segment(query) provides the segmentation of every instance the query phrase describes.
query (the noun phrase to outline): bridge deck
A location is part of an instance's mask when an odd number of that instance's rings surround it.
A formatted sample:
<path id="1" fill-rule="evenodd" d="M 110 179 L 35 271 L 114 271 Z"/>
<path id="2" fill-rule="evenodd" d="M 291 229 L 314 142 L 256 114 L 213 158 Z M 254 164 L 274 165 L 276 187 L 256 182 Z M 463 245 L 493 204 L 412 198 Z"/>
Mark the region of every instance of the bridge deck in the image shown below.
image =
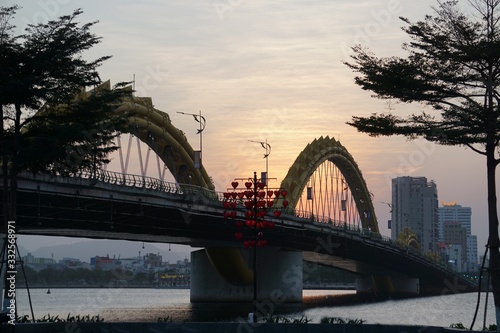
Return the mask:
<path id="1" fill-rule="evenodd" d="M 115 176 L 101 179 L 52 177 L 39 175 L 35 178 L 31 176 L 19 177 L 17 233 L 24 234 L 115 239 L 186 244 L 195 247 L 242 247 L 241 241 L 234 240 L 235 224 L 223 218 L 221 200 L 222 195 L 205 189 L 159 182 L 154 185 L 124 177 Z M 269 246 L 290 250 L 303 251 L 306 260 L 336 267 L 359 273 L 360 262 L 379 271 L 391 272 L 420 279 L 421 289 L 426 294 L 437 294 L 474 291 L 476 287 L 474 282 L 468 280 L 412 248 L 402 246 L 379 234 L 347 225 L 336 225 L 315 222 L 295 216 L 292 209 L 275 220 L 276 228 L 264 230 Z"/>

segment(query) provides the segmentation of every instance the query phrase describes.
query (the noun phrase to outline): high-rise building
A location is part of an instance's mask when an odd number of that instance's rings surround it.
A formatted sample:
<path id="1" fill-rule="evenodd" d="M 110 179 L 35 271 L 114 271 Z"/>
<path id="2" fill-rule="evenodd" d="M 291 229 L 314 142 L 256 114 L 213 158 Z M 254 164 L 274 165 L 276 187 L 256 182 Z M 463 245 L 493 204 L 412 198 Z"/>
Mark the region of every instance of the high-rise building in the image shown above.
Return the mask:
<path id="1" fill-rule="evenodd" d="M 439 240 L 447 244 L 459 245 L 463 247 L 465 264 L 464 266 L 464 270 L 473 271 L 477 270 L 478 265 L 477 244 L 477 236 L 471 234 L 471 217 L 472 215 L 470 207 L 463 207 L 457 204 L 456 201 L 448 203 L 441 201 L 443 207 L 439 207 L 439 216 L 438 220 L 439 230 Z M 445 231 L 448 225 L 460 225 L 465 230 L 466 236 L 465 244 L 460 240 Z"/>
<path id="2" fill-rule="evenodd" d="M 471 235 L 471 215 L 472 215 L 470 207 L 463 207 L 459 205 L 455 201 L 448 203 L 449 202 L 440 201 L 443 207 L 439 207 L 439 236 L 440 240 L 443 240 L 443 231 L 444 223 L 449 222 L 456 222 L 462 225 L 467 231 L 467 235 Z"/>
<path id="3" fill-rule="evenodd" d="M 456 255 L 452 267 L 460 271 L 467 270 L 467 230 L 460 223 L 452 221 L 445 221 L 443 228 L 443 236 L 444 242 L 448 248 L 453 247 L 455 250 L 460 247 L 460 262 L 456 262 L 457 258 Z M 450 252 L 445 253 L 448 257 L 448 263 L 451 259 L 450 256 Z"/>
<path id="4" fill-rule="evenodd" d="M 445 252 L 448 264 L 449 264 L 450 268 L 458 272 L 462 272 L 465 271 L 464 267 L 463 250 L 462 246 L 458 245 L 450 245 L 445 248 Z"/>
<path id="5" fill-rule="evenodd" d="M 467 250 L 468 248 L 467 257 L 467 271 L 470 272 L 477 271 L 479 270 L 479 266 L 477 248 L 477 236 L 475 235 L 469 235 L 467 239 Z"/>
<path id="6" fill-rule="evenodd" d="M 398 235 L 408 227 L 416 236 L 421 248 L 425 252 L 436 252 L 438 243 L 438 201 L 436 184 L 432 181 L 428 182 L 425 177 L 416 177 L 405 176 L 392 179 L 392 192 L 391 235 L 391 239 L 397 239 Z"/>

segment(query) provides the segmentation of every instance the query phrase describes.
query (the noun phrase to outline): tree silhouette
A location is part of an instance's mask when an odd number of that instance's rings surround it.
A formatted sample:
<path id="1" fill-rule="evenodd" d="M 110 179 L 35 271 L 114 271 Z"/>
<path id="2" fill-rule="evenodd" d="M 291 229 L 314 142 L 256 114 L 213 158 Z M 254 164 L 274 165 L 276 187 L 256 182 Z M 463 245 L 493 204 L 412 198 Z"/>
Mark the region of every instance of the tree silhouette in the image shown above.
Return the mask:
<path id="1" fill-rule="evenodd" d="M 500 120 L 500 97 L 498 88 L 500 83 L 500 0 L 469 0 L 469 15 L 464 14 L 458 7 L 458 1 L 438 2 L 439 6 L 433 10 L 435 15 L 426 15 L 425 20 L 414 23 L 405 18 L 400 18 L 407 24 L 403 29 L 412 40 L 401 47 L 408 52 L 407 57 L 397 57 L 379 58 L 360 45 L 353 47 L 352 62 L 345 62 L 357 75 L 354 82 L 363 89 L 374 92 L 374 97 L 385 99 L 395 99 L 407 103 L 415 102 L 431 106 L 434 113 L 423 112 L 402 117 L 391 113 L 371 115 L 367 117 L 354 116 L 348 124 L 372 136 L 402 135 L 412 139 L 420 137 L 442 145 L 463 145 L 486 157 L 489 233 L 487 248 L 490 252 L 490 271 L 497 318 L 500 323 L 500 263 L 495 169 L 499 162 L 498 155 Z"/>
<path id="2" fill-rule="evenodd" d="M 55 173 L 64 174 L 93 170 L 98 166 L 107 162 L 107 154 L 115 148 L 111 141 L 118 133 L 122 122 L 110 114 L 113 104 L 131 92 L 124 89 L 125 83 L 120 83 L 113 89 L 97 89 L 102 84 L 96 69 L 111 56 L 106 56 L 90 61 L 83 59 L 83 53 L 100 42 L 100 38 L 89 31 L 96 22 L 81 24 L 76 21 L 82 12 L 79 8 L 69 15 L 62 16 L 55 20 L 28 26 L 24 34 L 14 35 L 14 26 L 9 23 L 19 10 L 18 6 L 2 7 L 0 9 L 0 110 L 3 123 L 0 132 L 0 153 L 3 181 L 2 208 L 4 229 L 7 234 L 8 221 L 16 221 L 17 188 L 19 172 L 27 170 L 34 171 L 50 170 Z M 5 296 L 4 309 L 9 298 Z M 88 93 L 87 88 L 95 88 Z"/>

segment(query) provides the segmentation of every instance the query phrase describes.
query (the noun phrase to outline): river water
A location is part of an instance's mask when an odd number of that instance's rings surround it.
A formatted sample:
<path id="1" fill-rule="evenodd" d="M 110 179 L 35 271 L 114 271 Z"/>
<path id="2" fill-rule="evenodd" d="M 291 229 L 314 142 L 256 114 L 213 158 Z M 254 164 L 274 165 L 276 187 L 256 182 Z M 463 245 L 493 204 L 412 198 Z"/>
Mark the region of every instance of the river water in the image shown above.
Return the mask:
<path id="1" fill-rule="evenodd" d="M 98 315 L 106 321 L 149 321 L 156 322 L 160 318 L 171 318 L 174 322 L 189 321 L 244 320 L 252 309 L 250 304 L 216 304 L 208 303 L 194 304 L 189 302 L 189 289 L 143 289 L 119 288 L 83 289 L 54 289 L 48 294 L 46 289 L 30 289 L 34 314 L 37 319 L 47 315 L 65 318 L 69 314 L 74 315 Z M 268 302 L 260 305 L 265 312 L 292 318 L 300 318 L 304 316 L 316 323 L 324 317 L 333 317 L 347 319 L 361 319 L 370 324 L 399 324 L 441 326 L 447 327 L 452 324 L 461 323 L 467 327 L 471 326 L 478 297 L 477 293 L 459 294 L 452 294 L 441 296 L 375 302 L 338 305 L 327 304 L 333 299 L 345 297 L 355 291 L 303 290 L 304 303 L 279 305 Z M 26 289 L 17 289 L 17 305 L 18 315 L 31 315 Z M 482 329 L 486 295 L 483 292 L 478 315 L 474 329 Z M 493 300 L 491 294 L 488 300 L 486 326 L 495 322 Z M 323 299 L 323 303 L 316 302 Z"/>

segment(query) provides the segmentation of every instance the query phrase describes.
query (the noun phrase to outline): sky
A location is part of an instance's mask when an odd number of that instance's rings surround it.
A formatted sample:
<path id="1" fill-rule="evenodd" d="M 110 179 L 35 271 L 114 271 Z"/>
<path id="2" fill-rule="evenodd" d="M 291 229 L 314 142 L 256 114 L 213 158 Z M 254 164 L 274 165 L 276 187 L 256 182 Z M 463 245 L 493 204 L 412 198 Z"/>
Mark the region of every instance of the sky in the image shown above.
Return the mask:
<path id="1" fill-rule="evenodd" d="M 483 253 L 487 239 L 486 186 L 486 161 L 482 156 L 462 147 L 441 147 L 422 140 L 409 141 L 402 137 L 372 138 L 347 125 L 352 116 L 366 116 L 391 110 L 394 114 L 405 115 L 423 110 L 432 111 L 421 106 L 382 101 L 371 97 L 371 93 L 360 89 L 353 81 L 355 74 L 342 62 L 349 61 L 350 47 L 361 43 L 379 56 L 405 56 L 400 45 L 409 39 L 401 29 L 404 24 L 398 17 L 406 17 L 413 21 L 423 20 L 425 14 L 431 14 L 438 1 L 390 0 L 278 0 L 274 1 L 222 0 L 135 1 L 15 0 L 22 8 L 16 17 L 15 23 L 20 31 L 28 24 L 46 21 L 82 8 L 81 22 L 99 21 L 91 31 L 102 38 L 102 42 L 84 55 L 90 60 L 105 55 L 114 56 L 99 69 L 100 77 L 113 83 L 135 80 L 136 95 L 151 97 L 156 108 L 168 113 L 174 125 L 185 132 L 189 141 L 195 150 L 199 148 L 198 124 L 190 117 L 176 112 L 197 113 L 201 111 L 207 122 L 203 135 L 203 164 L 219 190 L 225 190 L 233 179 L 252 176 L 254 171 L 265 171 L 262 146 L 248 141 L 267 141 L 272 147 L 269 163 L 269 176 L 281 181 L 296 158 L 309 142 L 322 136 L 334 137 L 344 145 L 357 162 L 374 197 L 373 201 L 382 234 L 391 235 L 386 225 L 391 213 L 386 203 L 391 201 L 391 179 L 400 176 L 423 176 L 437 184 L 439 200 L 450 202 L 456 200 L 458 204 L 472 208 L 472 233 L 478 235 L 478 252 Z M 30 245 L 75 241 L 71 239 L 49 239 L 33 237 Z M 130 173 L 138 173 L 137 169 L 132 164 Z M 9 0 L 2 0 L 2 4 L 9 5 Z"/>

